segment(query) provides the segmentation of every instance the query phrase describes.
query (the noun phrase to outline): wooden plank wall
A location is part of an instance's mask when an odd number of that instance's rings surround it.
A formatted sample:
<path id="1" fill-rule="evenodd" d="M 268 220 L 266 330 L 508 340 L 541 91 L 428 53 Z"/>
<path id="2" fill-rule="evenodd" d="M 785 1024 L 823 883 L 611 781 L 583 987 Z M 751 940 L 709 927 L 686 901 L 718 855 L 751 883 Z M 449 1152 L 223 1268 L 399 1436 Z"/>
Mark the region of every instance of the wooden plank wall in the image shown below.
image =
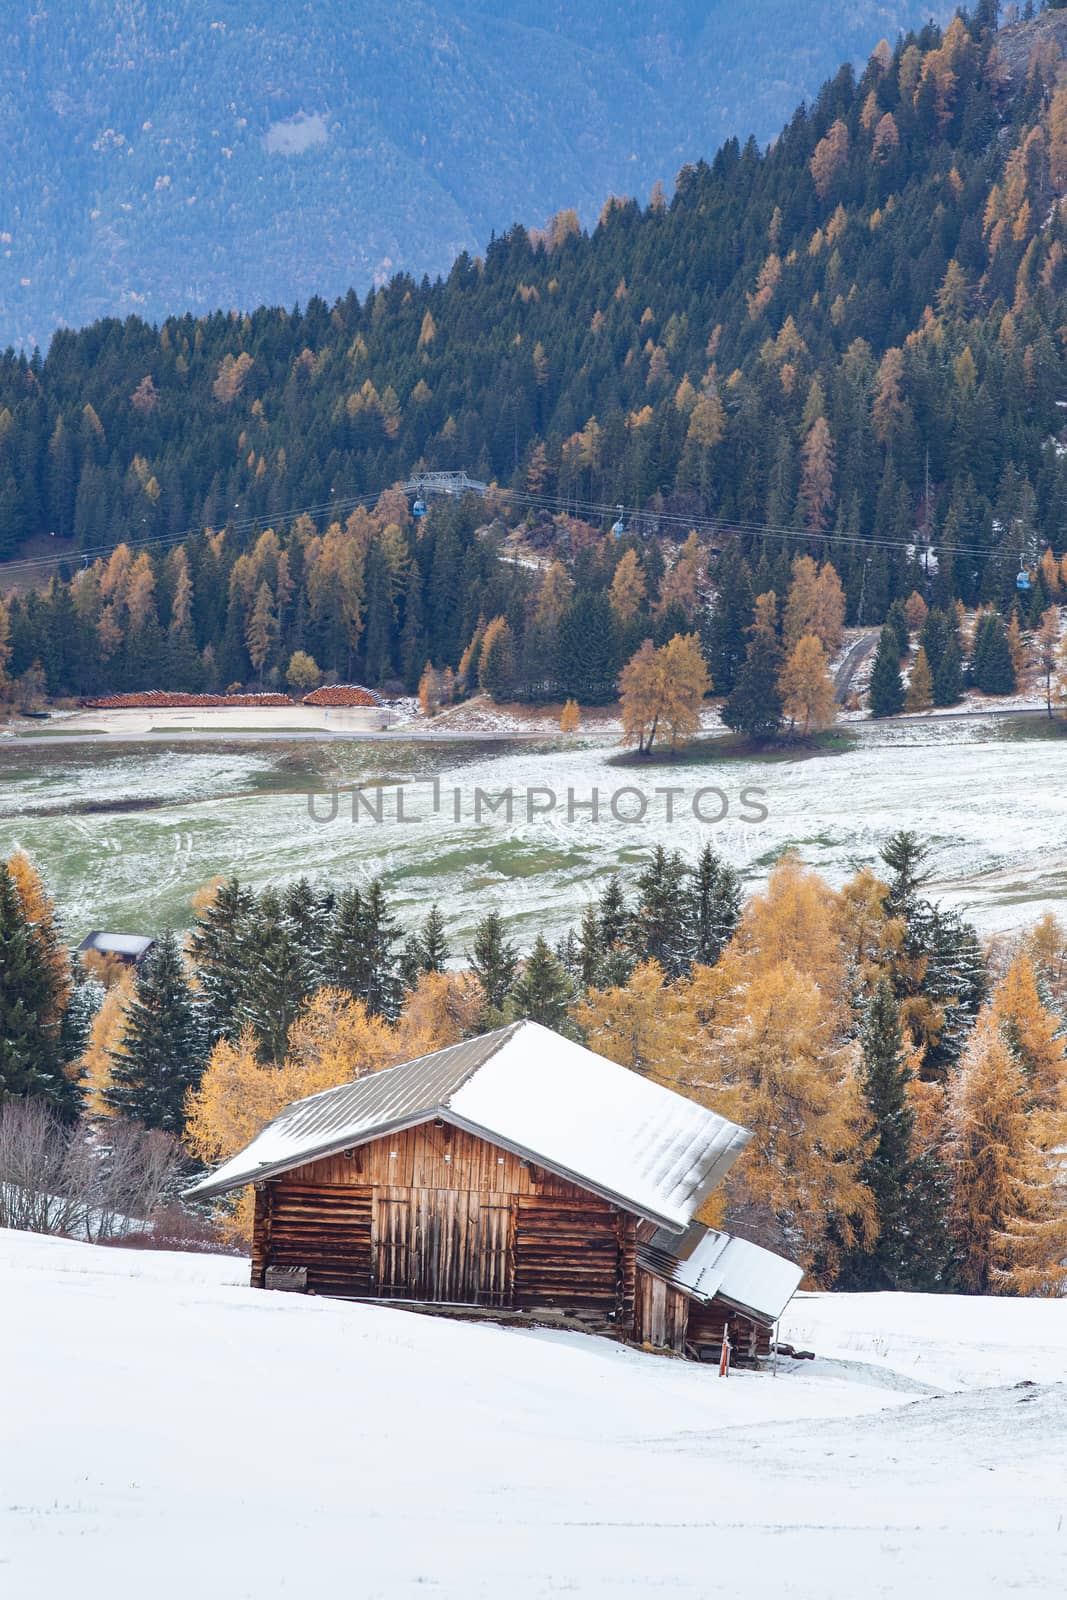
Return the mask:
<path id="1" fill-rule="evenodd" d="M 689 1298 L 657 1275 L 638 1269 L 636 1285 L 636 1306 L 634 1336 L 637 1342 L 679 1354 L 685 1354 L 690 1308 Z"/>
<path id="2" fill-rule="evenodd" d="M 289 1171 L 257 1190 L 252 1282 L 262 1287 L 267 1265 L 308 1266 L 308 1288 L 318 1293 L 504 1307 L 594 1317 L 629 1334 L 633 1329 L 636 1280 L 636 1221 L 630 1214 L 529 1162 L 449 1125 L 425 1125 Z"/>
<path id="3" fill-rule="evenodd" d="M 585 1191 L 505 1150 L 449 1125 L 428 1123 L 357 1147 L 348 1153 L 327 1157 L 288 1172 L 276 1181 L 369 1185 L 395 1188 L 458 1189 L 493 1193 L 555 1195 L 578 1199 Z"/>

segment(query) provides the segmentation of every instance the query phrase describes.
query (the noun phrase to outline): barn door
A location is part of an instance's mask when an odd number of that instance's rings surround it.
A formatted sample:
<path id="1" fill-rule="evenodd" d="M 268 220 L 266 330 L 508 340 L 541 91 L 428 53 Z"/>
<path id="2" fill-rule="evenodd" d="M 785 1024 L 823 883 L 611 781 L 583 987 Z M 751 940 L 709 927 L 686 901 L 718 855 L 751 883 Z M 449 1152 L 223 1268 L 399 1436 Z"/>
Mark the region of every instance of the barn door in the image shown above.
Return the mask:
<path id="1" fill-rule="evenodd" d="M 512 1208 L 509 1196 L 488 1196 L 480 1208 L 479 1225 L 477 1302 L 483 1305 L 503 1307 L 512 1304 L 512 1290 L 511 1251 L 512 1247 Z"/>
<path id="2" fill-rule="evenodd" d="M 375 1294 L 385 1298 L 416 1298 L 414 1290 L 416 1267 L 416 1212 L 413 1196 L 406 1195 L 401 1198 L 376 1197 L 374 1211 L 374 1234 Z"/>
<path id="3" fill-rule="evenodd" d="M 381 1298 L 402 1298 L 433 1304 L 504 1306 L 510 1304 L 511 1202 L 507 1195 L 424 1189 L 408 1191 L 398 1198 L 378 1197 L 375 1204 L 375 1293 Z"/>

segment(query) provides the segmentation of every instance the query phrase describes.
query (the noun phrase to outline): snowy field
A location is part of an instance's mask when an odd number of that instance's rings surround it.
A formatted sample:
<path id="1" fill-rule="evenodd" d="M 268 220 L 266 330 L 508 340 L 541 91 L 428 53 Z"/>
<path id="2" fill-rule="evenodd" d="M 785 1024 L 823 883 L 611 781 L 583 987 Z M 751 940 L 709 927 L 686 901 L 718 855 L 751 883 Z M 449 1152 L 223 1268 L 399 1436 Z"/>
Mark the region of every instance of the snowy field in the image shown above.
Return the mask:
<path id="1" fill-rule="evenodd" d="M 841 753 L 760 760 L 722 759 L 711 751 L 664 766 L 619 765 L 619 747 L 602 736 L 582 742 L 476 740 L 449 743 L 291 740 L 143 745 L 0 747 L 0 853 L 22 844 L 38 859 L 55 891 L 71 938 L 99 925 L 152 932 L 166 923 L 187 926 L 191 893 L 214 874 L 233 871 L 257 885 L 306 873 L 350 880 L 385 873 L 404 921 L 421 916 L 433 898 L 443 904 L 457 951 L 490 905 L 506 911 L 526 943 L 539 928 L 558 935 L 613 867 L 633 867 L 658 841 L 694 857 L 709 839 L 756 885 L 787 845 L 839 883 L 858 863 L 873 862 L 888 833 L 913 827 L 936 846 L 937 894 L 988 929 L 1015 927 L 1067 899 L 1067 843 L 1062 800 L 1067 788 L 1067 737 L 1051 737 L 1045 723 L 976 719 L 849 728 Z M 354 822 L 352 786 L 368 786 Z M 600 815 L 594 820 L 588 804 L 597 790 Z M 398 816 L 398 785 L 403 785 L 403 821 Z"/>
<path id="2" fill-rule="evenodd" d="M 249 1291 L 244 1261 L 99 1248 L 0 1232 L 6 1382 L 0 1414 L 0 1590 L 14 1600 L 187 1600 L 188 1595 L 263 1600 L 339 1589 L 362 1600 L 617 1595 L 832 1600 L 1063 1595 L 1066 1562 L 1067 1302 L 986 1301 L 914 1296 L 799 1297 L 782 1335 L 817 1352 L 817 1360 L 720 1381 L 715 1370 L 628 1351 L 596 1338 L 447 1323 L 392 1310 Z"/>

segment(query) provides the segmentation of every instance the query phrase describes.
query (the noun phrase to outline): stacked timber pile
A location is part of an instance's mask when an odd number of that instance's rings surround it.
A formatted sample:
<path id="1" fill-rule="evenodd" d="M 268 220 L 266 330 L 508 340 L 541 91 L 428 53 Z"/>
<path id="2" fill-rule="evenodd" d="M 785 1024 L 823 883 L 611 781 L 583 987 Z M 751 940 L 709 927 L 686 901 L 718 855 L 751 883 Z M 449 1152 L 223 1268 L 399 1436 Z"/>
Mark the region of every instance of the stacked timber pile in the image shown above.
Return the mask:
<path id="1" fill-rule="evenodd" d="M 381 707 L 384 703 L 378 693 L 359 685 L 334 685 L 321 687 L 307 694 L 303 700 L 303 705 L 317 707 Z"/>
<path id="2" fill-rule="evenodd" d="M 190 708 L 292 707 L 295 702 L 287 695 L 275 693 L 225 694 L 203 694 L 151 690 L 143 692 L 128 693 L 84 699 L 81 703 L 84 707 L 94 709 L 157 709 Z"/>

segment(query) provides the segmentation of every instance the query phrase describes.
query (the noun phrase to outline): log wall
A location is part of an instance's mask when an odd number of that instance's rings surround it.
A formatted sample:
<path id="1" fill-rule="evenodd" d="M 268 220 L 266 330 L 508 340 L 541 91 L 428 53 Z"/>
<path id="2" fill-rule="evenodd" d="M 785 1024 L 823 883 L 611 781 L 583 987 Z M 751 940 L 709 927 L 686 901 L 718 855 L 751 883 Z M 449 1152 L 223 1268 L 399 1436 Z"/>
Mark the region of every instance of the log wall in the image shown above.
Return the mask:
<path id="1" fill-rule="evenodd" d="M 724 1327 L 728 1322 L 734 1359 L 751 1360 L 771 1355 L 772 1329 L 743 1316 L 715 1299 L 709 1305 L 691 1304 L 689 1313 L 688 1342 L 696 1350 L 704 1349 L 706 1359 L 710 1356 L 716 1360 L 721 1349 Z"/>
<path id="2" fill-rule="evenodd" d="M 521 1158 L 448 1125 L 427 1124 L 288 1171 L 256 1188 L 251 1283 L 262 1288 L 268 1267 L 306 1267 L 308 1291 L 327 1295 L 506 1308 L 555 1315 L 575 1315 L 632 1334 L 636 1283 L 636 1222 L 630 1214 Z"/>

